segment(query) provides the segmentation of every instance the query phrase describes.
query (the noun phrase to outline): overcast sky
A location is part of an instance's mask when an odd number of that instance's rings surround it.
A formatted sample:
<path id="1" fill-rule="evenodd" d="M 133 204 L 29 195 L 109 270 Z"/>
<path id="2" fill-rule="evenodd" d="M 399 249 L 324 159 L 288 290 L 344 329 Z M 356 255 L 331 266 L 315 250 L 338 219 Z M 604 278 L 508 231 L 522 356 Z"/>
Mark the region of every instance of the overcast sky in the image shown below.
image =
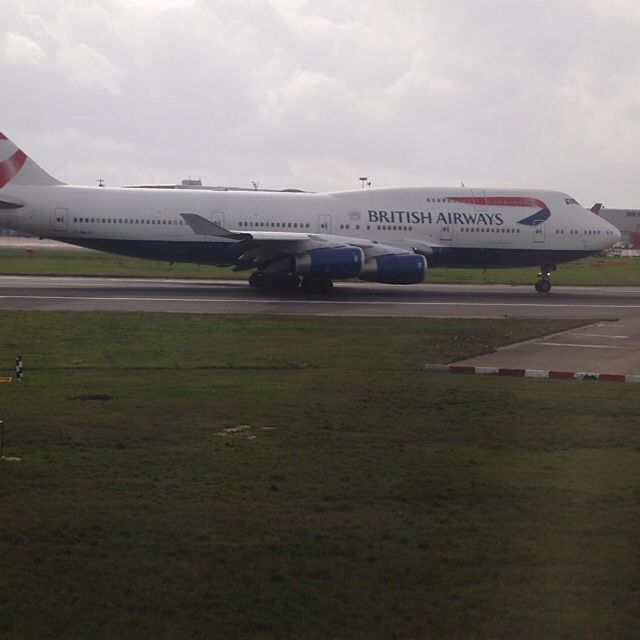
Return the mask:
<path id="1" fill-rule="evenodd" d="M 186 177 L 201 178 L 205 184 L 250 186 L 253 179 L 268 188 L 297 187 L 316 191 L 357 188 L 359 176 L 369 176 L 374 186 L 413 185 L 542 187 L 567 191 L 588 206 L 597 200 L 609 206 L 640 206 L 640 2 L 634 0 L 173 0 L 0 0 L 0 129 L 56 177 L 68 183 L 92 185 L 101 176 L 110 185 L 155 182 L 172 183 Z"/>

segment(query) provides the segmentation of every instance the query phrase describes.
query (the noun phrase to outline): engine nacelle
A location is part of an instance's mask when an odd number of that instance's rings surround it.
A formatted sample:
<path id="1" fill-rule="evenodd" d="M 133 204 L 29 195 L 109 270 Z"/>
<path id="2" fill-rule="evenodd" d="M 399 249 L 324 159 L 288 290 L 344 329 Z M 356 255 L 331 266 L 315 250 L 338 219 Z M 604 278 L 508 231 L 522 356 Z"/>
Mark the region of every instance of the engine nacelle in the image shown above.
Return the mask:
<path id="1" fill-rule="evenodd" d="M 294 271 L 296 275 L 324 278 L 351 278 L 358 277 L 362 270 L 364 260 L 362 250 L 356 247 L 339 247 L 335 248 L 325 248 L 313 249 L 305 253 L 294 256 Z"/>
<path id="2" fill-rule="evenodd" d="M 426 259 L 422 255 L 414 254 L 387 254 L 374 257 L 366 260 L 360 278 L 365 280 L 390 284 L 414 284 L 423 282 L 427 267 Z"/>

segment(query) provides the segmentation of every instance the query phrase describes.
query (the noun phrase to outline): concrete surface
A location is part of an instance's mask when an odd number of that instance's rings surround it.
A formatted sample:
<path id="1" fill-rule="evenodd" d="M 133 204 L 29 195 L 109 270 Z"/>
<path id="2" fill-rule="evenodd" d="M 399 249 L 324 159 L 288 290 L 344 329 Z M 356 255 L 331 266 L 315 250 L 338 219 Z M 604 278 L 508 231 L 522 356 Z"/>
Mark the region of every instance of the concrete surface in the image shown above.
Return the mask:
<path id="1" fill-rule="evenodd" d="M 624 374 L 629 375 L 640 374 L 640 317 L 633 316 L 616 321 L 600 322 L 577 329 L 548 336 L 543 338 L 500 348 L 496 352 L 472 358 L 456 363 L 470 366 L 556 370 Z"/>

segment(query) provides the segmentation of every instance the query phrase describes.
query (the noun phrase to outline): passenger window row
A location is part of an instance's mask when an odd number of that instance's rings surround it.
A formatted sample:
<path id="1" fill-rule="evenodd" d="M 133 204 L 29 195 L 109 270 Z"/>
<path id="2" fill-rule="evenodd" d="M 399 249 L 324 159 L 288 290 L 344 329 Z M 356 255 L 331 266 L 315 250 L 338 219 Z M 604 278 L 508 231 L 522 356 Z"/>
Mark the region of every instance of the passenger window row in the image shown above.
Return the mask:
<path id="1" fill-rule="evenodd" d="M 583 230 L 581 235 L 601 235 L 604 233 L 600 230 Z M 579 235 L 581 234 L 580 230 L 571 229 L 573 230 L 568 230 L 569 235 Z M 556 229 L 555 233 L 561 235 L 565 233 L 565 229 Z M 612 235 L 612 231 L 606 231 L 605 229 L 604 234 L 607 235 Z"/>
<path id="2" fill-rule="evenodd" d="M 147 224 L 158 225 L 168 225 L 181 226 L 185 223 L 181 220 L 173 219 L 138 219 L 116 218 L 99 218 L 77 217 L 73 217 L 73 223 L 114 224 L 132 224 L 143 225 Z"/>
<path id="3" fill-rule="evenodd" d="M 479 232 L 484 233 L 496 233 L 517 234 L 521 232 L 520 228 L 497 227 L 461 227 L 460 232 L 473 233 Z"/>
<path id="4" fill-rule="evenodd" d="M 376 230 L 384 230 L 413 231 L 413 226 L 398 225 L 377 225 Z M 369 229 L 369 226 L 366 227 Z"/>
<path id="5" fill-rule="evenodd" d="M 310 227 L 309 223 L 305 223 L 289 222 L 288 223 L 282 222 L 254 222 L 242 221 L 238 223 L 238 227 L 267 228 L 308 228 Z"/>

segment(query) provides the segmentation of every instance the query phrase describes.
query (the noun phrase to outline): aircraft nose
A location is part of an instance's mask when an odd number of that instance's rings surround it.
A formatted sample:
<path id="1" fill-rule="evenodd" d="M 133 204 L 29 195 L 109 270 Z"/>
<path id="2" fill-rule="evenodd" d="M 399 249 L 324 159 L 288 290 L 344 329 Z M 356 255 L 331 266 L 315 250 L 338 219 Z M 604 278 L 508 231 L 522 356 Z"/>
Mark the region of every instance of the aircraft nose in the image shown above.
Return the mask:
<path id="1" fill-rule="evenodd" d="M 618 229 L 614 227 L 613 231 L 615 239 L 614 244 L 616 244 L 621 241 L 622 236 L 621 231 Z"/>
<path id="2" fill-rule="evenodd" d="M 605 234 L 606 242 L 606 248 L 610 247 L 618 243 L 621 239 L 621 233 L 618 228 L 613 225 L 609 223 L 606 223 L 606 228 L 607 234 Z"/>

